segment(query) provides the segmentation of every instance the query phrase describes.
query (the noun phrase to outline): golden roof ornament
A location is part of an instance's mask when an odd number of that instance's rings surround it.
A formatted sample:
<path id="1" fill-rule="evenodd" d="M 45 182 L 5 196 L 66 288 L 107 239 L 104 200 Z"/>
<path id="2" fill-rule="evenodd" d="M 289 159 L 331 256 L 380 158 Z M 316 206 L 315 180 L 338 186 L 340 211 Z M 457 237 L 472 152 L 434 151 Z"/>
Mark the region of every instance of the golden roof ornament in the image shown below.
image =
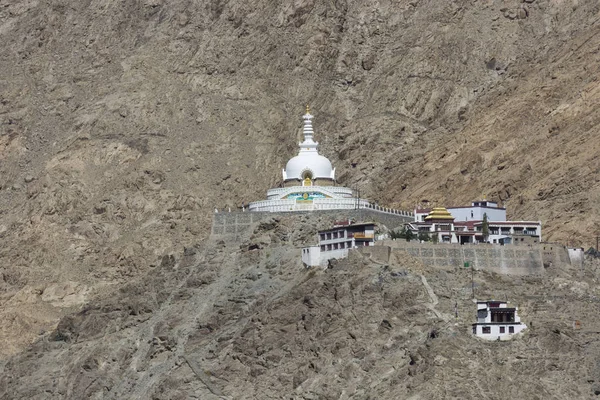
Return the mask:
<path id="1" fill-rule="evenodd" d="M 454 220 L 454 218 L 448 210 L 444 207 L 434 207 L 425 218 L 426 221 L 433 220 Z"/>
<path id="2" fill-rule="evenodd" d="M 310 108 L 308 104 L 306 106 L 306 115 L 309 115 L 310 113 Z"/>

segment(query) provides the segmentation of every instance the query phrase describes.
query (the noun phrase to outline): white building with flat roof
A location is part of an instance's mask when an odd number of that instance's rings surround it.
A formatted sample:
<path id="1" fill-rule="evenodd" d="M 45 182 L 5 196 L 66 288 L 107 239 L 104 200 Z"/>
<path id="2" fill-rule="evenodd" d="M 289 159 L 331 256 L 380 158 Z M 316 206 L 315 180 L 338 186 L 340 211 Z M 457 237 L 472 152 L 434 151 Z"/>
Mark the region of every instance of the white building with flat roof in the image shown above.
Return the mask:
<path id="1" fill-rule="evenodd" d="M 318 266 L 325 266 L 328 260 L 333 259 L 346 258 L 350 249 L 368 246 L 374 246 L 375 238 L 375 223 L 363 223 L 359 224 L 354 224 L 338 225 L 331 229 L 318 231 L 318 245 L 302 248 L 302 260 L 305 265 L 309 267 Z"/>
<path id="2" fill-rule="evenodd" d="M 506 221 L 506 208 L 501 207 L 495 202 L 484 200 L 473 201 L 471 206 L 453 207 L 447 207 L 448 211 L 452 214 L 456 221 L 482 221 L 486 213 L 488 220 L 495 221 Z"/>
<path id="3" fill-rule="evenodd" d="M 473 334 L 484 339 L 491 340 L 504 340 L 511 339 L 513 335 L 517 334 L 528 327 L 520 321 L 520 317 L 517 314 L 518 309 L 509 307 L 507 302 L 501 301 L 490 300 L 488 301 L 477 301 L 477 322 L 472 325 Z"/>
<path id="4" fill-rule="evenodd" d="M 506 208 L 499 207 L 497 202 L 485 200 L 478 200 L 472 202 L 471 206 L 446 207 L 456 222 L 471 221 L 482 221 L 485 213 L 487 215 L 488 220 L 499 221 L 506 221 Z M 423 208 L 417 207 L 415 210 L 415 222 L 423 222 L 432 209 L 430 208 Z"/>

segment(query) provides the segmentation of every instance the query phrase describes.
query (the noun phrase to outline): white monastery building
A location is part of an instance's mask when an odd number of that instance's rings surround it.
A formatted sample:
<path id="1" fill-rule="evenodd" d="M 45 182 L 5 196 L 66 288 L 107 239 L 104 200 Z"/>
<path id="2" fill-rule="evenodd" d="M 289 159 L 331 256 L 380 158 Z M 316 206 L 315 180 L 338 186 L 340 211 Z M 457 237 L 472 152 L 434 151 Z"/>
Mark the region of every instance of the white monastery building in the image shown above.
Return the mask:
<path id="1" fill-rule="evenodd" d="M 473 334 L 479 337 L 490 340 L 503 340 L 510 339 L 512 335 L 517 334 L 528 327 L 521 322 L 517 312 L 517 308 L 509 308 L 507 302 L 489 300 L 489 301 L 477 302 L 477 322 L 472 325 L 473 329 Z"/>
<path id="2" fill-rule="evenodd" d="M 336 185 L 335 174 L 335 169 L 327 158 L 318 153 L 318 143 L 313 139 L 314 132 L 312 124 L 313 117 L 307 107 L 306 113 L 303 117 L 304 123 L 303 131 L 304 141 L 299 144 L 299 151 L 298 155 L 290 159 L 282 172 L 283 178 L 283 187 L 270 189 L 267 192 L 267 200 L 253 202 L 249 204 L 249 211 L 259 211 L 276 212 L 351 209 L 371 207 L 367 200 L 354 197 L 352 189 Z"/>
<path id="3" fill-rule="evenodd" d="M 375 236 L 375 223 L 369 223 L 353 224 L 345 223 L 338 223 L 331 229 L 318 231 L 318 245 L 302 248 L 302 260 L 305 265 L 309 267 L 318 266 L 325 266 L 329 259 L 346 258 L 350 249 L 368 246 L 374 246 Z"/>
<path id="4" fill-rule="evenodd" d="M 414 214 L 414 222 L 407 224 L 407 228 L 417 235 L 424 232 L 430 235 L 436 235 L 439 243 L 458 243 L 462 244 L 484 242 L 495 244 L 504 244 L 537 243 L 542 241 L 542 226 L 541 221 L 506 221 L 506 209 L 498 206 L 496 202 L 483 200 L 472 202 L 471 206 L 455 207 L 416 208 Z M 484 214 L 488 218 L 488 237 L 484 239 L 483 230 Z"/>

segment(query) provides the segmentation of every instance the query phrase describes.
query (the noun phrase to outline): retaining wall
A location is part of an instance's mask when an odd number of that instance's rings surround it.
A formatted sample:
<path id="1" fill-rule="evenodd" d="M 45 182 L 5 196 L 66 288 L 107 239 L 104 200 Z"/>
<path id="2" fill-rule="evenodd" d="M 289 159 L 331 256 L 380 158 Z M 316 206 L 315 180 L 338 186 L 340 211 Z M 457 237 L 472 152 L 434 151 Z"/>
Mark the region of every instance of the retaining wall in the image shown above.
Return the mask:
<path id="1" fill-rule="evenodd" d="M 454 268 L 463 267 L 466 261 L 475 268 L 492 271 L 503 274 L 522 275 L 542 274 L 547 266 L 559 266 L 565 263 L 569 264 L 568 255 L 564 247 L 553 245 L 551 251 L 549 245 L 539 244 L 528 246 L 502 246 L 485 244 L 469 245 L 423 243 L 415 242 L 407 242 L 403 240 L 388 240 L 377 242 L 376 246 L 385 246 L 391 248 L 391 253 L 405 252 L 421 260 L 427 266 L 442 268 Z"/>
<path id="2" fill-rule="evenodd" d="M 214 238 L 234 240 L 239 240 L 244 234 L 248 233 L 249 228 L 255 223 L 268 218 L 277 217 L 306 216 L 312 215 L 329 217 L 333 220 L 339 220 L 354 219 L 357 223 L 362 222 L 374 222 L 384 225 L 389 229 L 394 229 L 402 225 L 406 222 L 413 221 L 413 217 L 400 215 L 372 209 L 359 209 L 355 210 L 326 210 L 301 212 L 222 212 L 213 214 L 213 218 L 211 234 Z M 325 226 L 320 229 L 329 228 L 333 226 Z"/>

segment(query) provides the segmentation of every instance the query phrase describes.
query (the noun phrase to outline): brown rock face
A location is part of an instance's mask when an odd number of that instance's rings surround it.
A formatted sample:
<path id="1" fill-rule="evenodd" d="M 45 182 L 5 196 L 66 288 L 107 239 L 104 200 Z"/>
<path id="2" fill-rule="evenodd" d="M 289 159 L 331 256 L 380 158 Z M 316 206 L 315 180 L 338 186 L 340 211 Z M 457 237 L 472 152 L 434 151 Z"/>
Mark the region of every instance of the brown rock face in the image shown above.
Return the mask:
<path id="1" fill-rule="evenodd" d="M 515 0 L 466 2 L 433 0 L 292 2 L 242 0 L 197 2 L 151 0 L 134 2 L 22 0 L 0 6 L 0 319 L 13 321 L 2 328 L 3 337 L 19 339 L 0 350 L 11 355 L 84 303 L 155 269 L 177 264 L 177 255 L 206 238 L 212 212 L 263 198 L 266 189 L 279 184 L 281 167 L 295 152 L 304 104 L 310 103 L 322 152 L 332 160 L 344 185 L 360 188 L 361 194 L 383 205 L 409 209 L 422 198 L 450 205 L 465 203 L 483 195 L 506 204 L 510 218 L 542 220 L 545 239 L 589 246 L 600 232 L 599 87 L 599 5 L 594 1 Z M 303 376 L 280 378 L 298 383 Z M 211 282 L 210 273 L 196 282 Z M 61 289 L 69 281 L 74 287 Z"/>
<path id="2" fill-rule="evenodd" d="M 39 336 L 30 347 L 0 365 L 0 398 L 31 399 L 137 398 L 142 399 L 278 399 L 377 398 L 385 400 L 417 398 L 475 398 L 483 392 L 496 399 L 508 394 L 515 398 L 534 398 L 542 392 L 560 397 L 590 398 L 597 389 L 599 342 L 597 337 L 598 263 L 586 263 L 583 271 L 549 267 L 543 276 L 509 277 L 469 269 L 443 270 L 427 267 L 410 257 L 383 265 L 355 253 L 351 258 L 332 262 L 328 270 L 302 268 L 297 247 L 305 232 L 314 232 L 315 222 L 287 216 L 273 224 L 257 225 L 248 240 L 270 243 L 262 248 L 231 243 L 206 241 L 206 247 L 190 248 L 108 293 L 102 294 L 60 320 L 55 330 Z M 471 324 L 475 318 L 475 305 L 470 295 L 473 286 L 478 299 L 508 298 L 529 328 L 511 342 L 486 341 L 471 336 Z M 80 286 L 72 284 L 46 289 L 51 297 L 76 291 Z M 572 326 L 575 319 L 581 321 L 577 330 Z"/>

